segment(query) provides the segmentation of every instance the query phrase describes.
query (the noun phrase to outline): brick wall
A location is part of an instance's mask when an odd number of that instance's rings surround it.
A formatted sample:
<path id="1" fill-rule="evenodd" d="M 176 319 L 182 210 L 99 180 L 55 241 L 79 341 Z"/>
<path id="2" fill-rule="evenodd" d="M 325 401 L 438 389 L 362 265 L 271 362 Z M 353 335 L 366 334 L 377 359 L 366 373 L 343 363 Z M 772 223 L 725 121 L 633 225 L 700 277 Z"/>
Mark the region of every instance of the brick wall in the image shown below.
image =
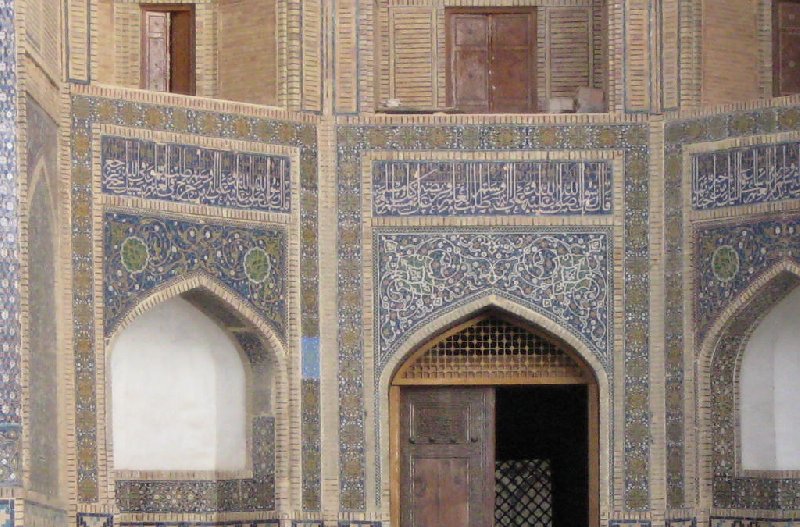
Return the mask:
<path id="1" fill-rule="evenodd" d="M 219 15 L 217 29 L 219 72 L 218 79 L 219 83 L 218 96 L 223 99 L 269 105 L 278 104 L 277 83 L 276 7 L 275 0 L 221 0 L 218 5 Z"/>

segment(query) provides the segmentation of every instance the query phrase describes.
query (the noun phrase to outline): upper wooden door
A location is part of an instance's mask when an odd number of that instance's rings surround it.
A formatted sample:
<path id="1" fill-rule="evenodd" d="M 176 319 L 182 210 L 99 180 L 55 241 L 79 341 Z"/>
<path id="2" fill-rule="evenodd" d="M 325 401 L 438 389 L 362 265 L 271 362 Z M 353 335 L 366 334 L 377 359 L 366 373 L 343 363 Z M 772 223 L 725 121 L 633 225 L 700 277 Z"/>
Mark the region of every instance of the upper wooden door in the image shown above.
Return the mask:
<path id="1" fill-rule="evenodd" d="M 481 9 L 453 9 L 447 11 L 448 41 L 448 103 L 466 112 L 524 113 L 536 111 L 536 84 L 535 65 L 536 23 L 534 9 L 509 9 L 501 11 L 488 11 Z"/>
<path id="2" fill-rule="evenodd" d="M 401 527 L 492 527 L 494 519 L 494 389 L 489 387 L 446 387 L 418 388 L 402 388 L 400 415 L 400 467 Z"/>
<path id="3" fill-rule="evenodd" d="M 780 1 L 775 4 L 773 29 L 774 37 L 773 67 L 774 71 L 774 95 L 779 96 L 800 93 L 800 3 L 792 1 Z"/>

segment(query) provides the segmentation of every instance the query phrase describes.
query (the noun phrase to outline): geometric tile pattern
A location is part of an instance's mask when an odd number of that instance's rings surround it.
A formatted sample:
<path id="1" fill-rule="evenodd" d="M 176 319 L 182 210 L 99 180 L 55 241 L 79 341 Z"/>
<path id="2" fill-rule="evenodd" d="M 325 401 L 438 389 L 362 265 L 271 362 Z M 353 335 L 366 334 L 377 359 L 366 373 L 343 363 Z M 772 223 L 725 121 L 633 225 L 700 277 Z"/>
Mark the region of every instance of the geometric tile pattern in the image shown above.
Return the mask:
<path id="1" fill-rule="evenodd" d="M 19 250 L 18 245 L 19 215 L 18 175 L 16 142 L 17 136 L 17 56 L 15 26 L 15 8 L 13 0 L 0 0 L 0 321 L 0 371 L 4 372 L 0 385 L 0 483 L 16 485 L 21 484 L 21 448 L 13 443 L 20 441 L 21 401 L 19 318 Z"/>
<path id="2" fill-rule="evenodd" d="M 744 222 L 735 222 L 703 224 L 695 228 L 695 253 L 694 257 L 695 277 L 694 291 L 695 297 L 694 310 L 696 341 L 701 342 L 709 328 L 728 303 L 744 290 L 763 273 L 782 260 L 800 262 L 800 215 L 774 215 L 767 217 L 757 217 Z"/>
<path id="3" fill-rule="evenodd" d="M 608 524 L 609 527 L 651 527 L 651 522 L 647 520 L 610 520 Z"/>
<path id="4" fill-rule="evenodd" d="M 404 336 L 451 309 L 491 292 L 506 296 L 545 315 L 570 330 L 593 350 L 602 364 L 610 366 L 608 350 L 611 330 L 613 251 L 608 230 L 566 228 L 555 228 L 486 230 L 482 229 L 463 230 L 419 229 L 388 232 L 382 229 L 374 235 L 374 251 L 377 269 L 375 295 L 376 313 L 376 379 Z"/>
<path id="5" fill-rule="evenodd" d="M 519 162 L 497 161 L 374 161 L 373 166 L 373 215 L 379 216 L 441 215 L 446 216 L 485 215 L 530 215 L 609 214 L 612 210 L 612 168 L 610 162 L 580 161 L 531 161 Z"/>
<path id="6" fill-rule="evenodd" d="M 800 198 L 800 143 L 794 142 L 743 147 L 694 155 L 692 161 L 692 204 L 694 209 L 705 210 L 728 206 L 754 204 Z"/>
<path id="7" fill-rule="evenodd" d="M 319 338 L 317 169 L 318 165 L 317 129 L 314 124 L 279 120 L 243 115 L 81 95 L 71 97 L 70 185 L 72 222 L 72 283 L 73 335 L 76 393 L 80 394 L 76 401 L 76 426 L 77 490 L 79 503 L 95 503 L 99 495 L 96 416 L 95 337 L 93 267 L 93 220 L 96 206 L 93 188 L 94 132 L 96 124 L 214 138 L 220 138 L 295 148 L 299 151 L 299 167 L 293 167 L 292 177 L 299 180 L 300 224 L 297 228 L 300 233 L 301 284 L 300 305 L 301 338 Z M 319 510 L 319 501 L 305 499 L 306 495 L 319 496 L 319 489 L 307 487 L 319 483 L 319 475 L 309 475 L 303 458 L 303 509 Z M 127 248 L 133 257 L 144 254 L 141 245 L 134 243 Z"/>
<path id="8" fill-rule="evenodd" d="M 782 106 L 718 114 L 705 117 L 671 121 L 665 126 L 664 177 L 664 210 L 665 320 L 666 425 L 667 504 L 669 508 L 679 508 L 685 506 L 685 419 L 683 406 L 685 401 L 683 324 L 684 318 L 683 268 L 684 252 L 684 201 L 683 186 L 684 178 L 690 178 L 693 174 L 683 174 L 684 147 L 689 145 L 752 136 L 800 130 L 800 106 Z M 694 203 L 720 203 L 735 204 L 740 202 L 740 179 L 755 181 L 746 170 L 732 175 L 722 172 L 715 176 L 713 185 L 708 179 L 713 171 L 706 164 L 700 168 L 703 184 L 699 186 L 701 194 L 707 192 L 706 188 L 720 188 L 722 196 L 710 196 Z M 779 171 L 774 167 L 768 167 L 764 174 L 771 173 L 778 179 Z M 735 162 L 738 154 L 731 153 Z"/>
<path id="9" fill-rule="evenodd" d="M 275 509 L 275 422 L 273 417 L 262 416 L 254 418 L 252 435 L 253 449 L 253 479 L 170 481 L 130 480 L 116 480 L 116 504 L 120 511 L 135 513 L 199 513 L 245 511 L 270 511 Z"/>
<path id="10" fill-rule="evenodd" d="M 113 527 L 114 523 L 113 519 L 113 515 L 109 514 L 89 513 L 78 513 L 76 519 L 77 527 Z"/>
<path id="11" fill-rule="evenodd" d="M 101 139 L 101 168 L 103 193 L 241 209 L 289 213 L 291 209 L 290 159 L 286 157 L 210 149 L 191 145 L 164 143 L 104 135 Z"/>
<path id="12" fill-rule="evenodd" d="M 337 127 L 338 279 L 339 418 L 340 437 L 349 439 L 340 443 L 340 509 L 344 512 L 365 510 L 367 506 L 365 482 L 366 456 L 363 360 L 364 356 L 363 325 L 362 226 L 363 193 L 372 190 L 362 188 L 363 158 L 367 152 L 406 151 L 513 151 L 536 150 L 553 152 L 580 149 L 612 150 L 623 153 L 624 193 L 624 293 L 626 300 L 624 323 L 625 361 L 624 399 L 625 403 L 624 497 L 622 507 L 628 510 L 644 510 L 649 507 L 649 481 L 650 431 L 648 354 L 649 314 L 649 193 L 647 127 L 640 124 L 506 124 L 442 124 L 342 125 Z M 376 497 L 381 500 L 380 468 L 376 466 Z"/>
<path id="13" fill-rule="evenodd" d="M 175 220 L 157 216 L 136 215 L 120 213 L 106 213 L 104 217 L 104 331 L 107 337 L 113 333 L 119 321 L 144 297 L 161 285 L 192 273 L 203 272 L 216 279 L 250 303 L 271 325 L 279 338 L 285 341 L 286 318 L 287 242 L 284 229 L 266 229 L 247 226 Z"/>

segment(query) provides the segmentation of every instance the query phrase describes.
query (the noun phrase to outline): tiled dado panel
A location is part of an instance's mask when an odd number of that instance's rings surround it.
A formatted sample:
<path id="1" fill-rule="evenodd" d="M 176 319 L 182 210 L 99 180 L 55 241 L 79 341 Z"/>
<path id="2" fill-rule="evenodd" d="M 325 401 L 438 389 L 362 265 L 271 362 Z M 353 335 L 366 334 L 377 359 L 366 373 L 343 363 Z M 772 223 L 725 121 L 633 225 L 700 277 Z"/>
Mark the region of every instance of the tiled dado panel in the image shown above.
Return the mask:
<path id="1" fill-rule="evenodd" d="M 21 402 L 19 320 L 20 311 L 19 298 L 18 202 L 17 131 L 17 58 L 15 24 L 15 0 L 0 0 L 0 83 L 0 321 L 0 370 L 4 373 L 0 384 L 0 482 L 16 485 L 21 483 Z"/>
<path id="2" fill-rule="evenodd" d="M 714 351 L 710 366 L 710 418 L 703 423 L 714 440 L 711 449 L 712 503 L 714 507 L 728 509 L 788 510 L 800 508 L 800 478 L 785 476 L 749 475 L 741 470 L 738 460 L 738 375 L 744 350 L 751 334 L 770 309 L 800 283 L 800 277 L 787 273 L 778 275 L 767 282 L 746 305 L 741 308 L 725 323 L 713 344 Z M 779 262 L 800 263 L 800 214 L 773 214 L 766 217 L 757 217 L 744 221 L 715 222 L 696 226 L 694 235 L 695 311 L 695 332 L 698 345 L 704 341 L 713 316 L 718 316 L 743 292 Z"/>
<path id="3" fill-rule="evenodd" d="M 294 121 L 219 111 L 228 105 L 199 101 L 191 108 L 110 98 L 135 96 L 119 90 L 76 88 L 71 101 L 71 168 L 73 339 L 76 404 L 75 430 L 78 501 L 85 504 L 100 500 L 98 445 L 98 404 L 96 388 L 96 334 L 94 274 L 95 252 L 92 241 L 101 235 L 97 230 L 100 185 L 93 182 L 93 166 L 101 166 L 101 129 L 146 129 L 152 134 L 183 134 L 216 141 L 222 139 L 291 148 L 298 153 L 298 167 L 291 167 L 292 188 L 300 189 L 294 203 L 299 203 L 299 225 L 290 227 L 299 231 L 301 336 L 303 343 L 303 363 L 318 360 L 319 315 L 318 300 L 317 193 L 317 129 L 309 117 Z M 130 183 L 143 174 L 142 165 L 152 160 L 157 171 L 166 148 L 140 143 L 138 159 L 114 149 L 107 141 L 106 158 L 126 161 L 124 180 L 129 187 L 124 196 L 106 195 L 106 199 L 126 199 L 135 204 L 147 197 L 149 202 L 189 207 L 211 206 L 221 218 L 192 228 L 187 221 L 166 218 L 143 220 L 117 213 L 117 232 L 108 233 L 119 243 L 118 259 L 108 263 L 117 266 L 123 278 L 119 290 L 153 287 L 173 275 L 194 270 L 216 273 L 215 267 L 224 266 L 225 255 L 215 253 L 224 244 L 244 266 L 237 275 L 226 278 L 227 287 L 266 316 L 278 333 L 286 326 L 285 309 L 279 305 L 271 278 L 277 270 L 286 247 L 265 229 L 238 232 L 222 226 L 229 215 L 224 206 L 253 220 L 251 211 L 236 207 L 254 202 L 230 201 L 230 194 L 219 187 L 206 171 L 233 174 L 243 185 L 281 197 L 284 183 L 279 177 L 258 180 L 262 165 L 272 163 L 272 174 L 281 174 L 280 156 L 241 155 L 227 158 L 213 149 L 192 158 L 187 174 L 158 175 L 174 189 L 191 180 L 194 192 L 156 196 L 165 189 L 142 181 L 146 189 L 130 190 Z M 303 503 L 306 508 L 319 508 L 320 480 L 318 408 L 319 396 L 303 398 Z M 181 244 L 182 254 L 177 256 L 158 250 L 171 233 L 176 234 L 172 241 Z M 175 144 L 167 157 L 186 167 L 188 150 Z M 124 311 L 126 299 L 109 291 L 111 303 Z M 250 236 L 257 247 L 243 252 L 242 236 Z M 255 201 L 269 207 L 285 207 L 281 199 Z M 318 392 L 318 381 L 312 378 L 303 390 Z M 153 157 L 141 157 L 142 149 L 153 147 Z M 141 507 L 148 510 L 153 502 L 143 499 Z M 165 96 L 166 102 L 179 99 Z"/>
<path id="4" fill-rule="evenodd" d="M 624 429 L 618 432 L 625 435 L 623 496 L 615 496 L 621 501 L 615 506 L 629 510 L 642 510 L 649 507 L 649 477 L 650 437 L 648 356 L 649 300 L 648 262 L 649 256 L 648 224 L 649 176 L 648 128 L 642 124 L 619 123 L 615 124 L 499 124 L 495 125 L 419 124 L 341 125 L 337 129 L 338 257 L 338 338 L 339 360 L 340 508 L 344 511 L 362 511 L 367 510 L 365 425 L 364 342 L 362 337 L 364 324 L 362 299 L 364 294 L 363 269 L 362 211 L 363 195 L 362 180 L 364 157 L 371 152 L 401 151 L 482 152 L 523 152 L 527 150 L 551 151 L 557 158 L 559 150 L 566 156 L 568 150 L 612 150 L 622 152 L 625 180 L 619 184 L 624 193 L 624 294 L 627 301 L 623 323 L 625 348 L 624 353 Z M 430 281 L 422 280 L 413 285 L 424 289 L 433 285 Z M 498 234 L 511 234 L 512 229 L 497 228 Z"/>
<path id="5" fill-rule="evenodd" d="M 698 144 L 722 141 L 743 141 L 753 136 L 797 131 L 800 127 L 800 107 L 785 106 L 736 111 L 667 122 L 665 129 L 664 227 L 665 309 L 665 350 L 667 441 L 666 460 L 668 499 L 668 508 L 679 508 L 688 505 L 686 489 L 688 467 L 686 457 L 686 419 L 684 407 L 686 394 L 684 362 L 684 331 L 685 307 L 684 263 L 688 257 L 689 240 L 684 233 L 689 226 L 692 213 L 725 214 L 727 206 L 768 204 L 792 197 L 791 185 L 784 185 L 790 166 L 785 164 L 787 156 L 791 164 L 793 144 L 776 140 L 777 147 L 743 147 L 738 145 L 719 148 L 717 152 L 704 148 L 696 154 Z M 717 263 L 724 274 L 733 264 L 734 254 L 724 250 L 717 255 Z M 704 300 L 708 315 L 721 312 L 721 307 Z M 724 289 L 716 292 L 718 300 L 723 301 L 730 296 Z M 697 473 L 692 480 L 696 484 Z"/>

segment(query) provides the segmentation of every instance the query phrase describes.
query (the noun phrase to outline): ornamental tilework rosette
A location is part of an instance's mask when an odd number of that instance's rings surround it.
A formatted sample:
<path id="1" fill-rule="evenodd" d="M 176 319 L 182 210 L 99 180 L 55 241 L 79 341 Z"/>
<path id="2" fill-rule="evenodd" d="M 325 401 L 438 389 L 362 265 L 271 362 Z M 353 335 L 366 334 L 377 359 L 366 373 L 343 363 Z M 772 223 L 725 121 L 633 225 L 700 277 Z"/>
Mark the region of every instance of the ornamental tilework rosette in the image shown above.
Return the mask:
<path id="1" fill-rule="evenodd" d="M 21 407 L 19 316 L 20 311 L 19 298 L 18 195 L 17 138 L 17 97 L 15 7 L 13 0 L 0 0 L 0 321 L 0 369 L 4 374 L 0 392 L 0 481 L 6 484 L 17 485 L 21 483 L 21 447 Z"/>
<path id="2" fill-rule="evenodd" d="M 364 190 L 361 185 L 362 157 L 367 151 L 501 151 L 593 149 L 611 149 L 624 152 L 624 269 L 624 292 L 627 299 L 624 326 L 625 402 L 624 509 L 643 510 L 649 507 L 649 459 L 650 455 L 648 375 L 649 284 L 648 269 L 649 262 L 648 169 L 647 127 L 627 123 L 595 125 L 433 125 L 341 126 L 337 128 L 338 276 L 339 422 L 340 448 L 339 457 L 340 507 L 342 511 L 362 511 L 367 508 L 364 379 L 363 307 L 360 300 L 365 286 L 362 275 L 362 223 L 361 209 Z M 376 498 L 381 496 L 380 468 L 376 467 Z M 502 212 L 488 209 L 487 214 Z M 442 205 L 434 209 L 441 212 Z"/>
<path id="3" fill-rule="evenodd" d="M 93 220 L 97 199 L 93 194 L 93 157 L 95 125 L 110 125 L 292 147 L 299 150 L 299 166 L 284 174 L 299 179 L 300 248 L 302 293 L 300 300 L 302 338 L 319 338 L 317 216 L 317 134 L 315 125 L 249 116 L 79 95 L 71 98 L 71 207 L 73 343 L 75 349 L 76 415 L 77 494 L 80 503 L 93 503 L 99 499 L 98 479 L 94 307 L 97 302 L 93 287 Z M 220 173 L 229 171 L 230 156 L 214 150 L 172 145 L 169 158 L 193 175 L 194 192 L 181 192 L 184 175 L 168 178 L 173 186 L 157 188 L 143 179 L 144 188 L 131 188 L 132 176 L 142 176 L 141 164 L 124 173 L 125 195 L 156 200 L 239 208 L 268 209 L 272 212 L 288 211 L 285 191 L 287 182 L 281 179 L 281 157 L 239 153 L 238 162 L 251 163 L 251 171 L 234 170 L 246 188 L 267 192 L 266 197 L 238 201 L 207 176 L 212 172 L 205 163 L 211 158 L 213 169 Z M 252 275 L 225 285 L 256 307 L 267 308 L 262 286 L 250 288 L 249 284 L 265 284 L 269 258 L 257 252 L 239 255 Z M 151 284 L 168 279 L 166 275 L 156 276 L 149 258 L 159 253 L 159 246 L 150 247 L 132 236 L 121 250 L 125 253 L 129 268 L 118 268 L 131 287 L 150 272 Z M 303 509 L 319 510 L 319 451 L 303 450 Z M 206 260 L 173 262 L 169 254 L 162 254 L 176 273 L 183 272 L 193 265 L 206 266 Z M 272 162 L 271 173 L 276 175 L 267 181 L 259 180 L 262 164 Z M 316 421 L 319 409 L 304 406 L 302 419 Z M 120 190 L 107 178 L 106 191 L 119 194 Z M 272 317 L 272 322 L 280 322 L 284 332 L 286 315 Z M 133 277 L 131 270 L 144 263 L 140 277 Z M 318 398 L 309 397 L 303 404 L 318 404 Z M 196 248 L 201 252 L 210 249 L 199 242 Z M 117 153 L 118 159 L 132 160 L 124 154 Z M 303 427 L 304 432 L 315 432 L 315 427 Z M 162 147 L 150 142 L 154 153 Z M 308 443 L 318 442 L 320 438 L 308 437 Z M 124 304 L 127 300 L 119 298 L 112 301 Z M 150 148 L 141 142 L 138 147 Z"/>
<path id="4" fill-rule="evenodd" d="M 691 174 L 683 174 L 684 148 L 689 145 L 757 135 L 796 131 L 800 125 L 800 108 L 789 106 L 715 115 L 701 118 L 669 122 L 665 128 L 664 177 L 665 267 L 665 335 L 666 409 L 667 507 L 678 508 L 685 506 L 685 421 L 683 405 L 685 396 L 684 373 L 684 269 L 684 200 L 689 200 L 694 210 L 720 210 L 730 206 L 774 202 L 797 197 L 795 185 L 787 181 L 798 168 L 792 166 L 797 142 L 730 148 L 692 156 Z M 728 247 L 718 251 L 715 259 L 712 253 L 702 262 L 710 267 L 715 260 L 718 274 L 724 278 L 737 267 L 736 256 Z M 736 277 L 730 277 L 725 287 L 710 286 L 717 292 L 725 296 L 735 287 Z M 683 193 L 684 178 L 691 178 L 691 194 L 687 197 Z M 711 307 L 711 313 L 721 310 L 704 299 L 704 305 Z M 695 306 L 701 303 L 695 298 Z"/>
<path id="5" fill-rule="evenodd" d="M 375 297 L 376 309 L 376 379 L 404 337 L 425 324 L 460 305 L 489 293 L 499 294 L 539 312 L 568 329 L 588 346 L 610 373 L 612 359 L 608 354 L 611 337 L 613 287 L 611 233 L 578 229 L 507 229 L 500 230 L 464 230 L 458 231 L 422 229 L 396 232 L 378 231 L 373 238 L 377 272 Z"/>

